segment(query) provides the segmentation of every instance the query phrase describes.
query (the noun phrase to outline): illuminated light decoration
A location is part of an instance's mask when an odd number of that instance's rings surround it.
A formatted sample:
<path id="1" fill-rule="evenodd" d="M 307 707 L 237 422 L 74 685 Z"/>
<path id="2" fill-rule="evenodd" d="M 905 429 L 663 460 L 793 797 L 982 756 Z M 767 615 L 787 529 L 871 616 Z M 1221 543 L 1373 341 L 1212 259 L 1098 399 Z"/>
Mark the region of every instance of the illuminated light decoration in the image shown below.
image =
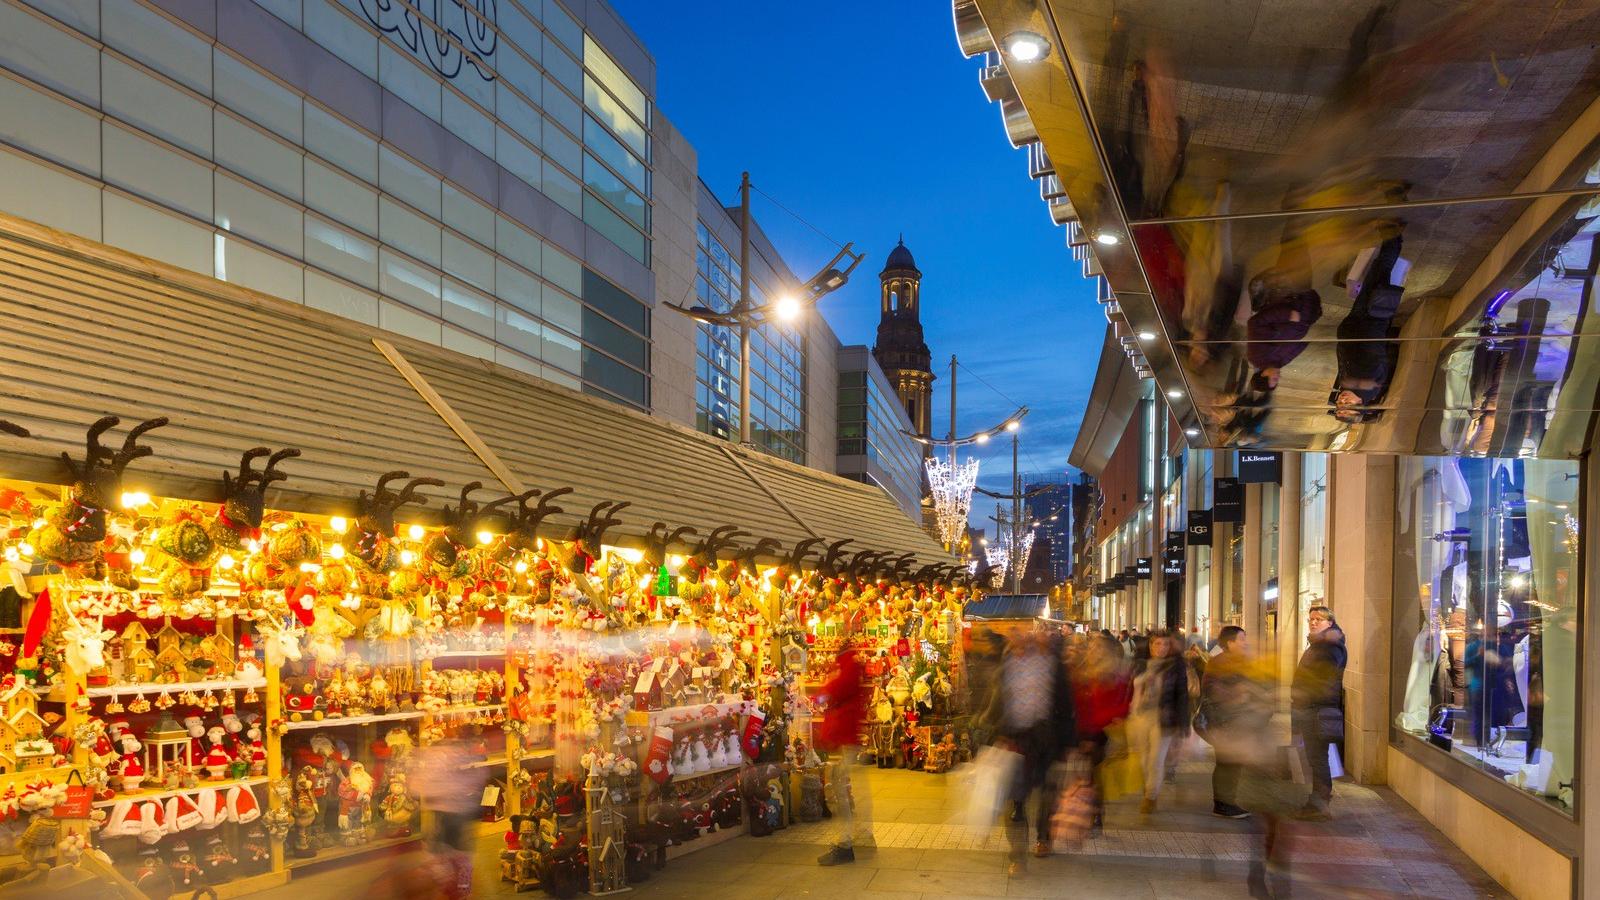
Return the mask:
<path id="1" fill-rule="evenodd" d="M 494 540 L 494 536 L 491 532 L 485 531 L 479 531 L 476 535 L 477 541 L 481 544 L 486 545 L 490 543 Z"/>
<path id="2" fill-rule="evenodd" d="M 348 528 L 348 522 L 344 517 L 338 516 L 334 516 L 329 521 L 330 529 L 337 534 L 344 534 Z"/>
<path id="3" fill-rule="evenodd" d="M 1016 539 L 1018 546 L 1013 553 L 1012 536 L 1008 531 L 1000 534 L 994 544 L 986 548 L 985 555 L 1001 584 L 1010 576 L 1009 566 L 1014 562 L 1020 577 L 1020 573 L 1025 572 L 1034 537 L 1033 531 L 1029 530 L 1018 535 Z"/>
<path id="4" fill-rule="evenodd" d="M 124 508 L 132 509 L 151 503 L 151 497 L 147 492 L 139 491 L 128 491 L 121 494 L 121 504 Z"/>
<path id="5" fill-rule="evenodd" d="M 335 543 L 328 546 L 328 553 L 330 557 L 337 560 L 343 558 L 345 554 L 345 548 L 340 544 Z"/>
<path id="6" fill-rule="evenodd" d="M 411 540 L 421 540 L 425 534 L 425 529 L 420 524 L 413 524 L 408 528 L 408 533 Z"/>
<path id="7" fill-rule="evenodd" d="M 514 563 L 514 571 L 519 574 L 525 573 L 528 569 L 527 561 L 519 559 Z"/>
<path id="8" fill-rule="evenodd" d="M 18 544 L 17 547 L 23 557 L 32 557 L 35 553 L 35 549 L 30 543 L 23 541 Z"/>
<path id="9" fill-rule="evenodd" d="M 400 561 L 402 565 L 410 565 L 416 560 L 416 556 L 414 552 L 410 550 L 403 550 L 400 555 Z"/>
<path id="10" fill-rule="evenodd" d="M 225 570 L 232 569 L 236 563 L 235 559 L 231 555 L 223 554 L 217 561 L 218 568 Z"/>
<path id="11" fill-rule="evenodd" d="M 966 526 L 979 468 L 979 460 L 973 459 L 952 465 L 950 460 L 930 456 L 925 462 L 939 533 L 944 542 L 953 546 L 959 542 Z"/>
<path id="12" fill-rule="evenodd" d="M 135 565 L 142 565 L 146 560 L 146 554 L 144 550 L 136 548 L 129 552 L 129 561 Z"/>
<path id="13" fill-rule="evenodd" d="M 33 529 L 37 530 L 42 529 L 48 524 L 47 520 L 43 518 L 33 520 L 32 525 Z"/>
<path id="14" fill-rule="evenodd" d="M 15 546 L 7 546 L 3 554 L 6 561 L 15 562 L 20 559 L 20 554 L 18 550 Z"/>

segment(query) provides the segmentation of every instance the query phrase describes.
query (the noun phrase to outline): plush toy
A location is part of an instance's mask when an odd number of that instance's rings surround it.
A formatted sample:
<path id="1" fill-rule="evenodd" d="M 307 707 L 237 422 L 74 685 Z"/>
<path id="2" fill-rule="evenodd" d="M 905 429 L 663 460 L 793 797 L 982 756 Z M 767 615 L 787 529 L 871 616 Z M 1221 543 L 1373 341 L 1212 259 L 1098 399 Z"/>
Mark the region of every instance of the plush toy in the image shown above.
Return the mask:
<path id="1" fill-rule="evenodd" d="M 207 733 L 208 745 L 201 760 L 202 766 L 211 780 L 222 780 L 227 776 L 228 770 L 234 759 L 227 746 L 227 732 L 221 725 L 212 727 Z"/>

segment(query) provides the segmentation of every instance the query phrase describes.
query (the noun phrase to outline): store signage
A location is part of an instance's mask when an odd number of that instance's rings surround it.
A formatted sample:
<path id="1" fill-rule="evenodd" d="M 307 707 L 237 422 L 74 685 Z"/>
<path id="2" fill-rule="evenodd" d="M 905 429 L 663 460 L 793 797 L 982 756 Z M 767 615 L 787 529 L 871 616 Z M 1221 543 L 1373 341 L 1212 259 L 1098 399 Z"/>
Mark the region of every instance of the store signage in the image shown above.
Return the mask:
<path id="1" fill-rule="evenodd" d="M 1184 558 L 1181 552 L 1177 554 L 1169 554 L 1164 557 L 1163 562 L 1163 575 L 1173 577 L 1182 577 L 1184 573 Z"/>
<path id="2" fill-rule="evenodd" d="M 1231 477 L 1216 477 L 1213 484 L 1214 496 L 1213 516 L 1215 523 L 1232 522 L 1241 524 L 1244 520 L 1244 489 L 1239 479 Z"/>
<path id="3" fill-rule="evenodd" d="M 393 45 L 402 48 L 446 79 L 455 79 L 467 65 L 475 77 L 486 82 L 495 80 L 494 66 L 498 39 L 495 0 L 422 0 L 407 6 L 387 0 L 358 0 L 357 5 L 367 21 L 381 32 L 393 35 Z"/>
<path id="4" fill-rule="evenodd" d="M 1152 557 L 1140 557 L 1136 559 L 1134 567 L 1135 577 L 1140 580 L 1148 580 L 1152 578 L 1153 565 L 1153 561 Z"/>
<path id="5" fill-rule="evenodd" d="M 1238 451 L 1237 456 L 1237 468 L 1240 483 L 1266 483 L 1277 484 L 1281 483 L 1282 453 L 1269 451 Z"/>
<path id="6" fill-rule="evenodd" d="M 1174 555 L 1181 556 L 1186 545 L 1186 533 L 1183 531 L 1167 531 L 1166 536 L 1164 551 L 1166 555 L 1170 556 Z"/>
<path id="7" fill-rule="evenodd" d="M 1213 521 L 1211 509 L 1189 511 L 1187 515 L 1187 544 L 1195 546 L 1211 546 Z"/>

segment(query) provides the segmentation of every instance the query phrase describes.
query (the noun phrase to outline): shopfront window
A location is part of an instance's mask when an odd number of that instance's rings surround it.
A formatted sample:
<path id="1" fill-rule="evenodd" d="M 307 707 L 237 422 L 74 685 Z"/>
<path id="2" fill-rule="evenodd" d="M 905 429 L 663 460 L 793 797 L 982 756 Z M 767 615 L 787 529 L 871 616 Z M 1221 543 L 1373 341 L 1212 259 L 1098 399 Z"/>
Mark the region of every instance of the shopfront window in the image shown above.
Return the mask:
<path id="1" fill-rule="evenodd" d="M 1296 614 L 1295 620 L 1283 622 L 1286 627 L 1299 628 L 1305 621 L 1306 612 L 1311 606 L 1328 604 L 1326 560 L 1326 533 L 1329 486 L 1329 456 L 1324 453 L 1305 453 L 1302 457 L 1302 478 L 1299 486 L 1301 509 L 1298 585 L 1298 609 L 1287 611 Z"/>
<path id="2" fill-rule="evenodd" d="M 1263 636 L 1276 632 L 1279 595 L 1279 508 L 1281 488 L 1276 484 L 1260 484 L 1260 549 L 1258 570 L 1260 595 L 1256 600 L 1260 603 L 1261 617 L 1261 629 Z"/>
<path id="3" fill-rule="evenodd" d="M 1577 626 L 1580 470 L 1576 461 L 1443 458 L 1403 458 L 1399 464 L 1395 584 L 1395 723 L 1405 740 L 1420 740 L 1570 814 L 1576 764 Z"/>

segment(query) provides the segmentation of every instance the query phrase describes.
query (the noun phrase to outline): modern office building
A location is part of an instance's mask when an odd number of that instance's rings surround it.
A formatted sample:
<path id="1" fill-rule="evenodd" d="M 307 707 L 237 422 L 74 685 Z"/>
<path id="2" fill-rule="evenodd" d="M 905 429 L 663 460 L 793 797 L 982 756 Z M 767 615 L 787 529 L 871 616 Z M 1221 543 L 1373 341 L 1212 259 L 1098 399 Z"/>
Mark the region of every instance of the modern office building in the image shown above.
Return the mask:
<path id="1" fill-rule="evenodd" d="M 511 367 L 644 409 L 650 408 L 651 203 L 653 133 L 668 129 L 653 109 L 654 66 L 644 48 L 605 4 L 529 0 L 426 6 L 435 20 L 393 4 L 332 0 L 179 3 L 133 0 L 7 0 L 0 9 L 0 211 Z"/>
<path id="2" fill-rule="evenodd" d="M 1591 335 L 1600 191 L 1600 19 L 1518 4 L 1323 4 L 1349 23 L 1336 29 L 1295 27 L 1302 6 L 1208 9 L 1174 30 L 1158 18 L 1055 1 L 955 0 L 955 24 L 963 52 L 984 57 L 979 79 L 1078 257 L 1108 321 L 1094 387 L 1071 462 L 1098 477 L 1096 617 L 1107 626 L 1243 624 L 1289 676 L 1305 645 L 1309 607 L 1329 605 L 1346 638 L 1343 765 L 1357 781 L 1389 785 L 1517 897 L 1600 896 L 1600 750 L 1600 676 L 1579 661 L 1600 654 L 1600 630 L 1586 627 L 1600 572 L 1590 531 L 1597 499 L 1594 446 L 1600 400 Z M 1517 58 L 1514 75 L 1496 61 Z"/>
<path id="3" fill-rule="evenodd" d="M 881 486 L 909 516 L 916 519 L 921 515 L 923 447 L 911 435 L 917 432 L 892 383 L 866 345 L 851 345 L 838 349 L 837 475 Z"/>
<path id="4" fill-rule="evenodd" d="M 1067 474 L 1055 476 L 1030 475 L 1023 478 L 1023 491 L 1028 495 L 1024 501 L 1025 513 L 1036 534 L 1035 546 L 1047 538 L 1050 549 L 1045 575 L 1047 588 L 1067 582 L 1071 577 L 1073 540 L 1072 494 L 1074 485 Z"/>

